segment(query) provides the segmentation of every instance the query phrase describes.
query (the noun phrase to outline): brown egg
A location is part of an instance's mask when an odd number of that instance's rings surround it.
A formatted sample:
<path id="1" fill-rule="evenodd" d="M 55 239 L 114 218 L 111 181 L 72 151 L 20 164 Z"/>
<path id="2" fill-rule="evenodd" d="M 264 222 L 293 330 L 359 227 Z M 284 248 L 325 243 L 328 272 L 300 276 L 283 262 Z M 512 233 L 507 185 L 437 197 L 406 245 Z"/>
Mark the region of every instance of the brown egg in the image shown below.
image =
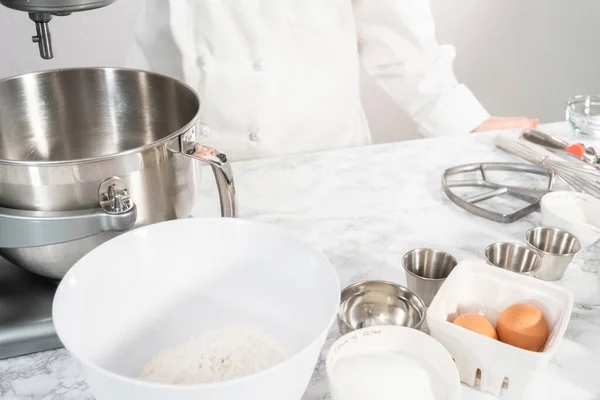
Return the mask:
<path id="1" fill-rule="evenodd" d="M 479 314 L 473 313 L 469 313 L 458 316 L 453 322 L 453 323 L 462 327 L 469 330 L 494 339 L 498 339 L 497 333 L 494 327 L 487 318 Z"/>
<path id="2" fill-rule="evenodd" d="M 500 341 L 527 350 L 538 352 L 542 350 L 549 336 L 549 327 L 541 311 L 537 308 L 533 306 L 525 304 L 516 304 L 507 308 L 502 312 L 497 321 L 496 326 L 497 331 Z"/>

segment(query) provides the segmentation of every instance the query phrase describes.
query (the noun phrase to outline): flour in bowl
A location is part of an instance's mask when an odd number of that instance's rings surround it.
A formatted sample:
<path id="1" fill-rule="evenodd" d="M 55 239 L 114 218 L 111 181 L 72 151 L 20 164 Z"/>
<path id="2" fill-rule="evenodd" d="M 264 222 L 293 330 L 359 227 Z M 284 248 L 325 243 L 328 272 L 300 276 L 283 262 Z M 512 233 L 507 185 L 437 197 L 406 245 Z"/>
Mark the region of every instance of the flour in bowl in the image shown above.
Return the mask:
<path id="1" fill-rule="evenodd" d="M 286 354 L 282 346 L 269 336 L 255 329 L 234 327 L 218 330 L 211 330 L 168 349 L 162 351 L 150 360 L 142 369 L 140 378 L 147 381 L 172 384 L 199 384 L 233 379 L 252 374 L 268 368 L 284 360 Z"/>

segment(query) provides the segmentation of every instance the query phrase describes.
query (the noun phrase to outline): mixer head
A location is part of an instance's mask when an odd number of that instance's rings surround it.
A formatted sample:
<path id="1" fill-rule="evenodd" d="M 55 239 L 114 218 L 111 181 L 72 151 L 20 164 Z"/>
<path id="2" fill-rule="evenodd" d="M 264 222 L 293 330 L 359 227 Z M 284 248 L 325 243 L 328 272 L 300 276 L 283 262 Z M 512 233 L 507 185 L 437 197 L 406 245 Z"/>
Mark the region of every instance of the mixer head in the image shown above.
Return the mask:
<path id="1" fill-rule="evenodd" d="M 65 16 L 75 12 L 91 10 L 107 6 L 116 0 L 0 0 L 0 4 L 9 8 L 29 13 L 30 19 L 35 22 L 37 35 L 32 38 L 34 43 L 38 43 L 40 55 L 43 59 L 49 59 L 53 58 L 53 54 L 50 32 L 48 24 L 53 16 Z"/>

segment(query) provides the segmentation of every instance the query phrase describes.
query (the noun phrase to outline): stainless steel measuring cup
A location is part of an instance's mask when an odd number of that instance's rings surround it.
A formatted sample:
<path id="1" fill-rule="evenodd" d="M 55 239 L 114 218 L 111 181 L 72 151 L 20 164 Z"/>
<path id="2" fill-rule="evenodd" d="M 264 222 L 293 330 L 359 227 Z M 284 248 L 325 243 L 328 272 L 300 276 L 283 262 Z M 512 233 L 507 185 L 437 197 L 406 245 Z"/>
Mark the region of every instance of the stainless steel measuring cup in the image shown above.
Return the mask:
<path id="1" fill-rule="evenodd" d="M 529 246 L 538 252 L 541 258 L 541 267 L 536 271 L 535 276 L 540 279 L 548 281 L 554 281 L 562 279 L 573 258 L 581 249 L 581 243 L 575 236 L 568 232 L 557 228 L 541 227 L 529 229 L 526 234 L 526 240 Z"/>
<path id="2" fill-rule="evenodd" d="M 405 254 L 402 261 L 402 265 L 406 271 L 407 287 L 421 297 L 426 306 L 429 306 L 431 302 L 446 279 L 457 264 L 457 260 L 451 255 L 445 252 L 434 249 L 421 248 L 414 249 Z"/>
<path id="3" fill-rule="evenodd" d="M 537 270 L 539 270 L 542 264 L 541 258 L 536 251 L 527 247 L 527 246 L 516 243 L 500 242 L 488 246 L 485 251 L 485 259 L 491 265 L 525 275 L 533 276 Z"/>

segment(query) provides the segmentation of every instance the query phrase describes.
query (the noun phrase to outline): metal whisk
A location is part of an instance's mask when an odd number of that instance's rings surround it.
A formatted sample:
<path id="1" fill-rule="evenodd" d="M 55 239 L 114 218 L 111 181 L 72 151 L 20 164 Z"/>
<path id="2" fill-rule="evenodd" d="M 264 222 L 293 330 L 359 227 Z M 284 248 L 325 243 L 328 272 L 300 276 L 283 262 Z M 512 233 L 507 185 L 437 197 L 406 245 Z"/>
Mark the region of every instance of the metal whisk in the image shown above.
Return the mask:
<path id="1" fill-rule="evenodd" d="M 572 162 L 555 160 L 543 154 L 531 147 L 514 139 L 501 135 L 497 135 L 494 142 L 497 147 L 515 155 L 527 161 L 541 166 L 549 170 L 573 191 L 586 193 L 595 197 L 600 198 L 600 171 L 593 166 L 582 162 Z"/>

